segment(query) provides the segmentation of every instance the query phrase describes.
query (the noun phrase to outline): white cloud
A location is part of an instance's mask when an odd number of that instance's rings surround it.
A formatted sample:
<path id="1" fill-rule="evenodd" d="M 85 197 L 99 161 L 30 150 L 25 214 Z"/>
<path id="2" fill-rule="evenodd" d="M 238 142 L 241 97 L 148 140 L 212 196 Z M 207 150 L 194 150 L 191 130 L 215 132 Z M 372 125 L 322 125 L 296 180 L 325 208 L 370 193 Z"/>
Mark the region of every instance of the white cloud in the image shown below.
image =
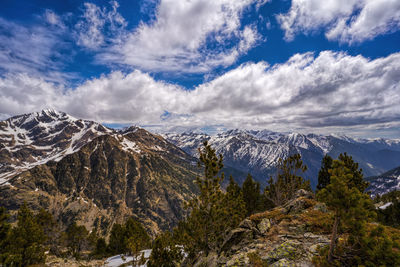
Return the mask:
<path id="1" fill-rule="evenodd" d="M 48 28 L 43 25 L 23 26 L 5 20 L 0 17 L 0 73 L 26 73 L 32 76 L 46 76 L 47 80 L 63 82 L 68 78 L 72 78 L 73 74 L 61 72 L 64 62 L 61 58 L 68 57 L 68 44 L 61 36 L 65 33 L 62 24 L 57 23 L 59 17 L 47 10 L 44 17 L 50 25 Z"/>
<path id="2" fill-rule="evenodd" d="M 260 38 L 255 27 L 241 25 L 241 17 L 246 8 L 255 3 L 262 4 L 266 1 L 252 0 L 238 0 L 234 1 L 228 0 L 209 1 L 201 0 L 184 0 L 180 1 L 170 0 L 161 0 L 156 9 L 155 19 L 146 23 L 142 22 L 138 27 L 131 32 L 125 32 L 124 39 L 121 35 L 120 43 L 108 49 L 98 56 L 98 61 L 109 63 L 119 63 L 149 71 L 206 72 L 213 68 L 220 66 L 228 66 L 235 62 L 239 56 L 245 53 L 255 45 Z M 213 48 L 208 47 L 211 44 Z"/>
<path id="3" fill-rule="evenodd" d="M 377 36 L 399 30 L 400 26 L 400 1 L 396 0 L 327 0 L 323 1 L 317 0 L 292 0 L 292 4 L 287 14 L 279 14 L 277 17 L 278 21 L 285 32 L 285 39 L 289 41 L 293 40 L 295 36 L 300 33 L 310 34 L 321 29 L 325 29 L 325 35 L 330 40 L 337 40 L 342 43 L 347 43 L 352 44 L 375 38 Z"/>
<path id="4" fill-rule="evenodd" d="M 400 53 L 396 53 L 383 58 L 372 60 L 359 56 L 350 56 L 346 54 L 326 51 L 315 57 L 312 53 L 296 54 L 285 63 L 271 66 L 264 62 L 244 64 L 207 83 L 201 85 L 190 92 L 178 86 L 155 80 L 147 74 L 140 71 L 135 71 L 126 75 L 119 72 L 88 81 L 79 87 L 72 89 L 60 88 L 51 83 L 25 75 L 7 76 L 0 80 L 0 114 L 17 114 L 50 107 L 65 111 L 75 116 L 110 123 L 137 123 L 142 125 L 155 124 L 164 127 L 180 126 L 185 127 L 200 127 L 210 125 L 245 128 L 266 128 L 274 130 L 305 130 L 319 132 L 371 132 L 377 129 L 399 126 L 400 118 Z"/>
<path id="5" fill-rule="evenodd" d="M 111 1 L 111 11 L 104 7 L 101 8 L 92 3 L 84 3 L 84 13 L 75 26 L 75 36 L 78 45 L 92 49 L 97 49 L 102 46 L 107 42 L 114 42 L 114 38 L 121 38 L 117 35 L 123 34 L 125 28 L 127 24 L 125 20 L 117 11 L 119 4 L 115 1 Z"/>

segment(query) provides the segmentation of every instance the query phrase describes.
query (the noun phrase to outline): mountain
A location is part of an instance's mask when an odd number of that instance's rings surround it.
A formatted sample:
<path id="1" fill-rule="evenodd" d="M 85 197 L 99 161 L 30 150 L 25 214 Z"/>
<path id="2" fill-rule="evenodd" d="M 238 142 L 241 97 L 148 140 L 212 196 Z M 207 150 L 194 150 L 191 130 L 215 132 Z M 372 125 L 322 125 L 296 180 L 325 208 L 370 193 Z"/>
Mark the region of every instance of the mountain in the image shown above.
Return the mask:
<path id="1" fill-rule="evenodd" d="M 266 130 L 259 131 L 251 130 L 231 130 L 229 131 L 212 136 L 202 133 L 196 133 L 188 132 L 180 134 L 172 133 L 163 134 L 165 138 L 193 156 L 197 156 L 197 149 L 205 139 L 223 156 L 225 165 L 233 167 L 244 173 L 250 173 L 259 181 L 264 184 L 269 176 L 275 174 L 275 167 L 279 158 L 284 158 L 293 153 L 300 153 L 304 162 L 308 167 L 305 177 L 311 180 L 311 186 L 315 187 L 317 183 L 317 177 L 323 155 L 328 154 L 334 158 L 338 157 L 340 153 L 348 152 L 363 170 L 365 176 L 377 175 L 399 165 L 400 159 L 400 140 L 393 140 L 377 139 L 373 140 L 361 139 L 354 139 L 349 137 L 333 135 L 325 136 L 324 135 L 292 133 L 279 133 Z"/>
<path id="2" fill-rule="evenodd" d="M 112 130 L 94 122 L 79 120 L 64 113 L 50 110 L 14 117 L 0 123 L 1 127 L 0 172 L 2 183 L 0 187 L 0 205 L 14 211 L 25 201 L 34 209 L 45 208 L 66 225 L 75 220 L 89 229 L 99 227 L 106 236 L 113 224 L 122 222 L 128 217 L 133 216 L 140 220 L 152 234 L 170 228 L 184 216 L 183 202 L 193 197 L 196 192 L 194 181 L 199 172 L 194 158 L 159 136 L 137 127 L 120 130 Z"/>
<path id="3" fill-rule="evenodd" d="M 382 195 L 389 192 L 397 190 L 400 190 L 400 166 L 389 171 L 377 176 L 374 176 L 366 178 L 367 181 L 371 183 L 368 189 L 372 192 L 372 195 L 378 195 L 376 194 Z"/>
<path id="4" fill-rule="evenodd" d="M 113 131 L 95 122 L 77 119 L 65 113 L 49 109 L 42 111 L 13 117 L 0 122 L 0 184 L 6 183 L 7 178 L 38 165 L 40 165 L 52 160 L 58 161 L 67 155 L 76 152 L 85 144 L 97 137 Z"/>

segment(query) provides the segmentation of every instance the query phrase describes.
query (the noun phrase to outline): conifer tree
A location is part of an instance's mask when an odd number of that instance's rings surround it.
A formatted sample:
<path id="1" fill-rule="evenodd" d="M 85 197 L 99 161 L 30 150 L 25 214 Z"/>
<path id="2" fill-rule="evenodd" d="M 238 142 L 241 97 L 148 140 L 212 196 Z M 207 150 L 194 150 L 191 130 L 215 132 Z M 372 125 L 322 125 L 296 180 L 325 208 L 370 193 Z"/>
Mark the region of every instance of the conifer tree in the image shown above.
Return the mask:
<path id="1" fill-rule="evenodd" d="M 190 215 L 184 223 L 181 223 L 181 228 L 186 232 L 180 236 L 186 237 L 185 244 L 185 248 L 192 254 L 196 251 L 203 251 L 207 254 L 211 251 L 217 250 L 223 241 L 226 230 L 236 226 L 243 219 L 244 203 L 237 200 L 233 200 L 222 191 L 220 185 L 224 178 L 224 174 L 220 172 L 223 166 L 223 160 L 222 155 L 217 156 L 214 149 L 205 141 L 203 149 L 199 148 L 199 166 L 204 168 L 204 173 L 202 177 L 197 177 L 195 181 L 199 188 L 199 195 L 187 203 L 187 207 L 190 211 Z M 238 207 L 243 207 L 243 211 L 240 211 Z"/>
<path id="2" fill-rule="evenodd" d="M 271 177 L 268 182 L 268 184 L 264 191 L 266 198 L 273 202 L 277 206 L 281 205 L 293 198 L 295 194 L 299 189 L 303 189 L 311 191 L 310 182 L 302 178 L 300 174 L 304 173 L 307 169 L 307 166 L 303 164 L 300 154 L 294 154 L 285 159 L 279 159 L 277 167 L 277 173 L 275 179 Z"/>
<path id="3" fill-rule="evenodd" d="M 320 190 L 326 187 L 330 182 L 330 176 L 329 169 L 331 169 L 333 160 L 330 156 L 326 154 L 322 159 L 321 168 L 319 171 L 318 176 L 318 181 L 317 190 Z"/>
<path id="4" fill-rule="evenodd" d="M 110 252 L 115 254 L 124 253 L 126 252 L 125 241 L 125 232 L 124 227 L 120 224 L 114 224 L 110 233 L 109 242 L 109 250 Z"/>
<path id="5" fill-rule="evenodd" d="M 248 174 L 247 177 L 242 186 L 243 196 L 247 212 L 246 216 L 249 216 L 254 213 L 261 210 L 262 208 L 262 201 L 260 193 L 260 184 L 257 182 L 255 182 L 250 174 Z"/>
<path id="6" fill-rule="evenodd" d="M 93 251 L 92 255 L 96 256 L 94 257 L 102 258 L 108 254 L 107 248 L 107 244 L 105 239 L 101 237 L 97 239 L 94 251 Z"/>
<path id="7" fill-rule="evenodd" d="M 345 223 L 347 227 L 351 228 L 351 235 L 357 239 L 363 236 L 365 229 L 365 224 L 368 218 L 370 218 L 374 215 L 371 208 L 372 203 L 368 195 L 361 191 L 363 183 L 359 181 L 360 175 L 362 180 L 362 171 L 354 168 L 356 164 L 350 162 L 348 157 L 341 156 L 338 160 L 334 160 L 330 172 L 331 175 L 330 182 L 326 187 L 318 192 L 318 198 L 325 202 L 329 208 L 334 212 L 334 221 L 332 229 L 331 242 L 328 255 L 328 261 L 331 262 L 333 261 L 338 235 L 338 233 L 341 223 Z"/>
<path id="8" fill-rule="evenodd" d="M 148 234 L 140 222 L 139 222 L 133 218 L 129 218 L 125 224 L 124 231 L 125 238 L 124 240 L 125 246 L 128 252 L 134 257 L 135 261 L 134 263 L 138 263 L 139 255 L 141 250 L 145 249 L 150 247 L 150 238 Z"/>
<path id="9" fill-rule="evenodd" d="M 7 212 L 6 208 L 2 207 L 0 207 L 0 263 L 4 262 L 4 257 L 7 257 L 6 252 L 7 242 L 9 237 L 11 226 L 8 222 L 9 215 Z"/>
<path id="10" fill-rule="evenodd" d="M 358 188 L 360 192 L 364 192 L 367 188 L 369 184 L 369 183 L 364 180 L 362 170 L 363 169 L 359 168 L 359 164 L 353 160 L 353 158 L 345 153 L 339 155 L 338 160 L 342 161 L 344 163 L 345 167 L 349 169 L 350 170 L 352 174 L 352 178 L 349 182 L 349 187 L 354 187 Z"/>
<path id="11" fill-rule="evenodd" d="M 241 193 L 241 189 L 239 185 L 236 182 L 232 176 L 230 176 L 229 179 L 229 183 L 227 187 L 227 193 L 235 197 L 235 196 L 239 196 Z"/>
<path id="12" fill-rule="evenodd" d="M 72 255 L 77 258 L 79 259 L 80 258 L 80 254 L 81 252 L 87 244 L 87 240 L 88 232 L 84 225 L 83 227 L 83 225 L 78 226 L 75 221 L 68 227 L 66 232 L 67 236 L 67 245 L 70 250 Z"/>
<path id="13" fill-rule="evenodd" d="M 152 250 L 149 260 L 147 264 L 148 267 L 170 267 L 179 266 L 179 264 L 183 258 L 182 249 L 176 245 L 174 241 L 170 232 L 166 231 L 160 235 L 155 239 L 153 243 Z"/>
<path id="14" fill-rule="evenodd" d="M 19 209 L 17 219 L 18 219 L 17 226 L 11 230 L 7 244 L 4 260 L 5 266 L 25 266 L 44 263 L 46 257 L 45 254 L 45 248 L 44 244 L 46 237 L 41 227 L 38 223 L 32 211 L 28 207 L 25 202 Z"/>

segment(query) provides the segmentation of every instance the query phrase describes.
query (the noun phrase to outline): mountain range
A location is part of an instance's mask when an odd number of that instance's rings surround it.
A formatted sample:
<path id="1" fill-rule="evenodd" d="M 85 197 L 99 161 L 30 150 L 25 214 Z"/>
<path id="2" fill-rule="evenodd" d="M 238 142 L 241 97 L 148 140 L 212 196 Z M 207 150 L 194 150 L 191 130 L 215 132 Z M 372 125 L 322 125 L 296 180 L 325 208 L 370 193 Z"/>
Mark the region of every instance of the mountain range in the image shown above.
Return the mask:
<path id="1" fill-rule="evenodd" d="M 257 131 L 253 130 L 231 130 L 211 136 L 203 133 L 196 133 L 192 132 L 179 134 L 173 133 L 164 134 L 165 138 L 196 158 L 197 153 L 197 149 L 206 139 L 216 150 L 216 151 L 224 156 L 224 163 L 229 166 L 233 167 L 244 173 L 250 173 L 255 179 L 263 184 L 268 180 L 269 176 L 274 175 L 275 171 L 275 167 L 279 158 L 285 158 L 291 154 L 297 153 L 301 154 L 303 161 L 309 167 L 304 176 L 311 181 L 311 185 L 315 188 L 322 158 L 326 153 L 336 159 L 340 153 L 348 152 L 362 169 L 365 177 L 378 175 L 400 165 L 400 140 L 376 139 L 356 139 L 345 136 L 333 135 L 299 134 L 301 133 L 279 133 L 266 130 Z"/>
<path id="2" fill-rule="evenodd" d="M 211 136 L 207 134 L 194 132 L 180 133 L 155 134 L 138 127 L 131 127 L 118 130 L 106 127 L 96 122 L 75 118 L 62 112 L 49 109 L 38 112 L 16 116 L 0 122 L 0 206 L 4 206 L 14 213 L 23 202 L 27 202 L 33 209 L 45 208 L 66 225 L 74 220 L 90 229 L 97 226 L 105 236 L 109 233 L 113 224 L 123 222 L 127 217 L 134 216 L 153 234 L 172 227 L 186 214 L 182 204 L 198 193 L 194 181 L 201 171 L 197 166 L 197 150 L 206 139 L 224 158 L 224 171 L 227 175 L 232 174 L 239 183 L 243 182 L 248 172 L 264 186 L 268 177 L 274 174 L 277 160 L 299 152 L 308 169 L 305 175 L 315 188 L 322 158 L 326 153 L 335 158 L 341 153 L 348 152 L 363 169 L 365 177 L 370 175 L 371 189 L 379 193 L 397 188 L 399 171 L 378 176 L 382 173 L 400 166 L 400 140 L 374 139 L 356 139 L 344 136 L 289 133 L 280 133 L 269 131 L 231 130 Z"/>

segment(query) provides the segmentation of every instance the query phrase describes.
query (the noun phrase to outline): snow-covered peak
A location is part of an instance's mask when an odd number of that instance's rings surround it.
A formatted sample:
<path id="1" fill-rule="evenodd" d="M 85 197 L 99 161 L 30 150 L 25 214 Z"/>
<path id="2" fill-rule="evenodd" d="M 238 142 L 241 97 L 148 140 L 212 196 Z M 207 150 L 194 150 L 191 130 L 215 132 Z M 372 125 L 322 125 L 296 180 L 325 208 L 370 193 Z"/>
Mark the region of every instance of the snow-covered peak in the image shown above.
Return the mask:
<path id="1" fill-rule="evenodd" d="M 51 160 L 59 160 L 69 154 L 76 152 L 89 141 L 99 136 L 114 131 L 94 122 L 77 119 L 65 113 L 50 109 L 46 109 L 41 111 L 13 117 L 0 122 L 0 157 L 1 161 L 0 172 L 0 179 L 4 179 L 22 171 L 47 162 Z"/>

